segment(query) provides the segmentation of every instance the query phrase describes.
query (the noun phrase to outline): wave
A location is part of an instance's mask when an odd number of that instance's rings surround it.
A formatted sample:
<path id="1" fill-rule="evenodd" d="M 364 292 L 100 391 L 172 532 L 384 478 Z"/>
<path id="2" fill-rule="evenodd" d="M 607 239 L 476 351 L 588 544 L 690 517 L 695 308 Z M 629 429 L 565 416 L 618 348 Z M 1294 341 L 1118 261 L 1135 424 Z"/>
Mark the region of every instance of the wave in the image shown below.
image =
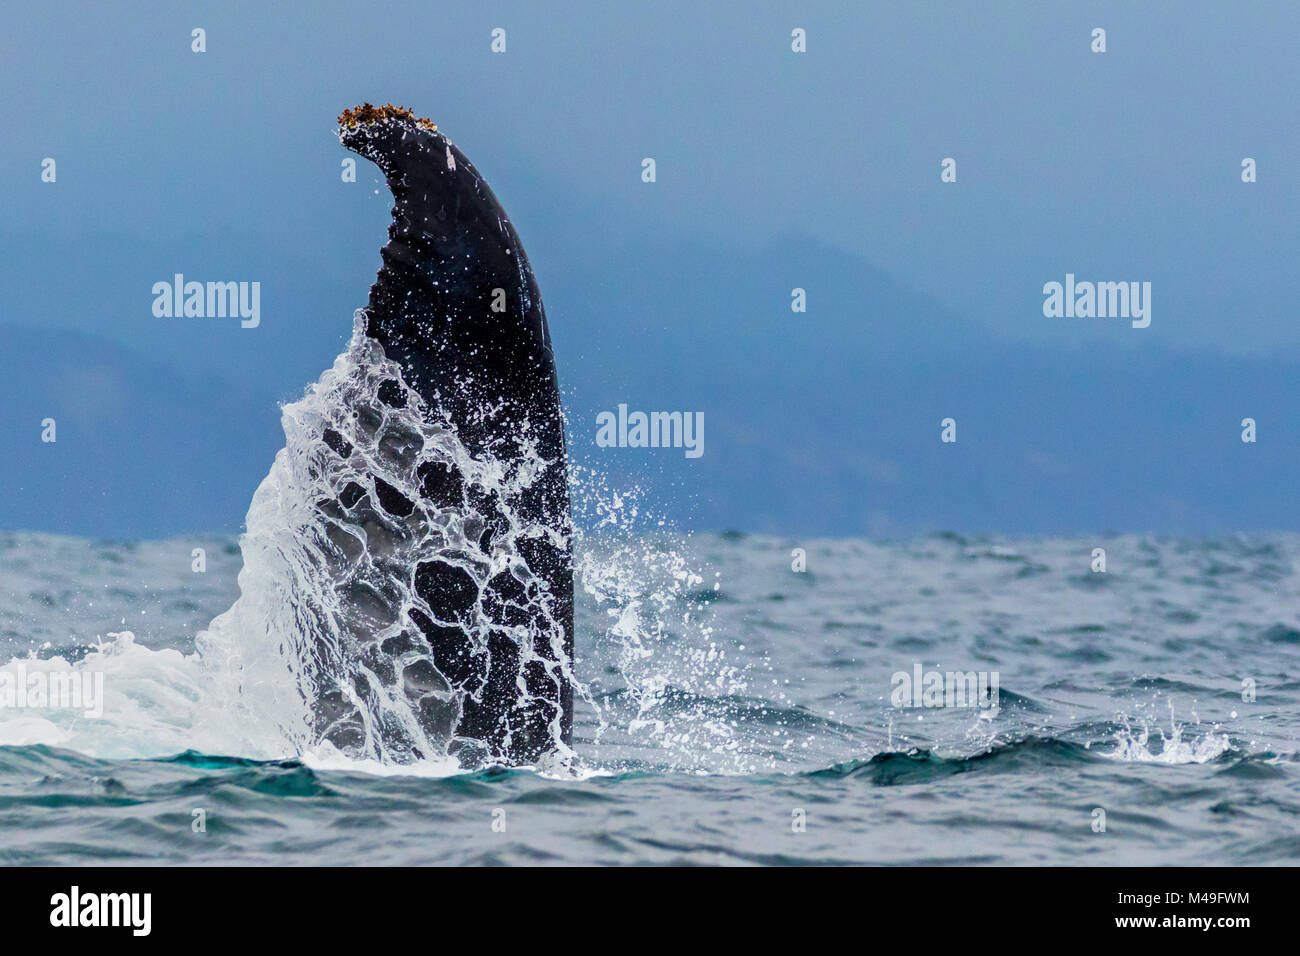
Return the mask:
<path id="1" fill-rule="evenodd" d="M 1245 761 L 1258 757 L 1235 750 L 1226 735 L 1210 732 L 1185 740 L 1182 725 L 1176 725 L 1168 737 L 1161 736 L 1163 746 L 1153 751 L 1150 731 L 1145 728 L 1135 732 L 1123 727 L 1113 734 L 1114 750 L 1094 745 L 1092 741 L 1078 742 L 1055 736 L 1030 735 L 995 743 L 973 754 L 942 756 L 927 748 L 883 752 L 868 758 L 856 759 L 804 774 L 813 779 L 862 778 L 878 785 L 897 785 L 923 783 L 962 773 L 975 772 L 1013 772 L 1107 761 L 1118 763 L 1200 764 L 1226 757 L 1238 757 Z"/>

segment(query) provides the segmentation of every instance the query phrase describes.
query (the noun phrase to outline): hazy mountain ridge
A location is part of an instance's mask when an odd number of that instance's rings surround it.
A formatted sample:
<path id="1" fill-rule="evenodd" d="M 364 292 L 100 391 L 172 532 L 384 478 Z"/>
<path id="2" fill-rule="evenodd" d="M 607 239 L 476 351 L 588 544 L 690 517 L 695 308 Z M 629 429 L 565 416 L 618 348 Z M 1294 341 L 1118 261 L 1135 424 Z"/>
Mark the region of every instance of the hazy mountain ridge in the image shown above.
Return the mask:
<path id="1" fill-rule="evenodd" d="M 1004 343 L 852 256 L 791 234 L 752 252 L 651 239 L 566 265 L 548 260 L 542 277 L 570 423 L 572 455 L 623 482 L 650 485 L 657 509 L 685 526 L 842 535 L 978 528 L 1016 533 L 1151 529 L 1191 533 L 1297 527 L 1287 492 L 1300 463 L 1300 405 L 1294 397 L 1295 361 L 1162 352 L 1129 338 L 1143 332 L 1093 319 L 1074 349 Z M 0 325 L 0 349 L 16 359 L 0 383 L 7 505 L 0 513 L 3 527 L 127 537 L 238 529 L 253 491 L 282 443 L 277 405 L 309 384 L 222 367 L 200 376 L 203 355 L 186 354 L 183 372 L 111 342 L 70 332 Z M 705 455 L 688 461 L 680 449 L 597 449 L 595 416 L 624 402 L 632 409 L 704 412 Z M 355 304 L 312 304 L 310 324 L 322 331 L 302 351 L 325 356 Z M 47 416 L 58 421 L 58 444 L 41 444 L 40 422 Z M 940 443 L 940 420 L 957 419 L 957 444 Z M 1258 421 L 1259 443 L 1241 443 L 1241 419 Z M 264 330 L 233 330 L 239 348 L 252 348 Z M 807 290 L 808 312 L 790 311 L 791 288 Z M 282 276 L 285 289 L 309 282 L 309 274 Z M 339 313 L 329 327 L 319 310 Z"/>

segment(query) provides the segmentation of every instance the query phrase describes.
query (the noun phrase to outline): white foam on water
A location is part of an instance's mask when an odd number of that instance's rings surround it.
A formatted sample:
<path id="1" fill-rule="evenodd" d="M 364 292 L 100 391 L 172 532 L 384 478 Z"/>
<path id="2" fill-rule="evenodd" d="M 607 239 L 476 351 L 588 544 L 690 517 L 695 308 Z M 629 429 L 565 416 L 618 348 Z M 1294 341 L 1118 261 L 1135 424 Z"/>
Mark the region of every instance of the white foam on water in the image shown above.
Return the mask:
<path id="1" fill-rule="evenodd" d="M 13 659 L 0 670 L 14 679 L 33 680 L 33 674 L 47 681 L 55 674 L 102 683 L 101 716 L 87 716 L 84 707 L 44 706 L 0 707 L 0 745 L 26 746 L 44 744 L 107 759 L 155 758 L 193 749 L 210 753 L 235 754 L 268 759 L 284 753 L 273 741 L 258 741 L 236 723 L 211 720 L 209 670 L 197 654 L 185 655 L 173 649 L 152 650 L 135 642 L 133 633 L 126 631 L 109 635 L 74 663 L 58 656 L 42 660 L 34 656 Z"/>

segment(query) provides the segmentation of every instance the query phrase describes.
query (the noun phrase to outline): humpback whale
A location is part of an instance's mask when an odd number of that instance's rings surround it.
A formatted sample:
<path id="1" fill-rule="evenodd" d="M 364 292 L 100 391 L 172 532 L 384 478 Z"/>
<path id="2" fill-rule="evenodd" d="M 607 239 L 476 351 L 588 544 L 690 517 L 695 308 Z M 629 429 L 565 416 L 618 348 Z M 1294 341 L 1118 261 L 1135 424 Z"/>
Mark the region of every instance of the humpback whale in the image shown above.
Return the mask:
<path id="1" fill-rule="evenodd" d="M 218 690 L 247 726 L 266 725 L 300 753 L 331 746 L 350 758 L 400 764 L 452 756 L 462 767 L 540 762 L 570 755 L 574 698 L 572 541 L 564 421 L 550 336 L 538 287 L 515 229 L 477 169 L 431 122 L 402 107 L 365 105 L 343 112 L 337 127 L 340 143 L 379 166 L 395 199 L 387 239 L 367 304 L 355 312 L 349 346 L 301 399 L 281 408 L 286 442 L 252 498 L 241 543 L 240 598 L 196 639 Z"/>
<path id="2" fill-rule="evenodd" d="M 402 107 L 365 105 L 343 112 L 337 129 L 341 144 L 378 165 L 395 199 L 382 263 L 365 307 L 355 311 L 350 346 L 299 401 L 282 407 L 286 443 L 252 499 L 241 544 L 240 598 L 198 638 L 204 657 L 226 664 L 213 671 L 249 724 L 270 721 L 301 751 L 329 744 L 349 757 L 399 763 L 451 756 L 463 766 L 533 763 L 570 753 L 573 707 L 573 570 L 564 422 L 550 336 L 537 284 L 514 226 L 475 167 L 431 122 Z"/>
<path id="3" fill-rule="evenodd" d="M 423 747 L 445 745 L 448 752 L 490 761 L 531 762 L 570 743 L 572 726 L 573 578 L 564 422 L 552 346 L 541 296 L 520 239 L 494 194 L 470 161 L 430 122 L 401 107 L 364 104 L 339 116 L 339 142 L 380 168 L 395 199 L 387 242 L 367 306 L 357 313 L 354 345 L 381 350 L 383 366 L 395 372 L 335 419 L 342 427 L 321 429 L 318 465 L 355 476 L 317 506 L 336 552 L 325 558 L 345 570 L 365 550 L 365 574 L 345 574 L 335 594 L 337 609 L 354 624 L 330 634 L 314 655 L 315 733 L 347 751 L 384 753 L 397 759 L 424 757 Z M 405 700 L 400 719 L 391 719 L 396 697 Z M 349 463 L 367 443 L 375 453 Z"/>
<path id="4" fill-rule="evenodd" d="M 419 420 L 451 443 L 452 455 L 430 451 L 428 435 L 390 434 L 395 444 L 415 438 L 418 451 L 395 451 L 415 480 L 404 489 L 381 479 L 348 483 L 337 497 L 319 504 L 345 560 L 361 539 L 370 550 L 382 550 L 397 518 L 399 533 L 421 545 L 379 568 L 381 579 L 341 595 L 362 605 L 379 592 L 404 597 L 401 607 L 388 607 L 371 633 L 355 631 L 331 655 L 370 660 L 351 685 L 331 688 L 326 677 L 316 703 L 318 736 L 354 750 L 374 728 L 364 712 L 366 695 L 404 695 L 420 728 L 419 738 L 492 760 L 529 763 L 572 740 L 573 575 L 564 422 L 546 312 L 520 239 L 493 192 L 471 163 L 432 123 L 402 107 L 363 105 L 339 116 L 339 143 L 380 167 L 395 201 L 379 274 L 356 326 L 401 373 L 377 386 L 378 409 L 361 402 L 351 417 L 364 433 L 365 419 L 417 405 Z M 332 458 L 356 455 L 355 436 L 326 428 L 320 437 Z M 393 575 L 399 587 L 386 588 L 382 575 Z M 427 756 L 411 743 L 411 757 Z"/>

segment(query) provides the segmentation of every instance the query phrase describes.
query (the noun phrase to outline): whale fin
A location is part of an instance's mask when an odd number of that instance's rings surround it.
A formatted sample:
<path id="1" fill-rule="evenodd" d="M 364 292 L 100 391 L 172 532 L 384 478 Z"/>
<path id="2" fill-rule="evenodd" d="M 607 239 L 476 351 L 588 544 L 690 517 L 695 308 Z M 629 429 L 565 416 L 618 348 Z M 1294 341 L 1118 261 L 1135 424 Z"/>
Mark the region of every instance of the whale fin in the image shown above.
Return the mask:
<path id="1" fill-rule="evenodd" d="M 527 763 L 572 741 L 573 575 L 564 421 L 550 336 L 537 284 L 519 238 L 490 188 L 467 158 L 430 122 L 401 107 L 362 105 L 339 117 L 340 143 L 376 164 L 385 175 L 395 202 L 382 264 L 363 311 L 364 331 L 400 369 L 401 383 L 376 394 L 392 408 L 420 404 L 423 426 L 448 428 L 471 461 L 432 457 L 413 462 L 419 485 L 413 489 L 371 474 L 324 506 L 345 537 L 365 529 L 366 520 L 401 518 L 405 534 L 424 535 L 431 544 L 391 574 L 406 575 L 415 593 L 392 652 L 433 660 L 432 673 L 408 667 L 402 688 L 427 700 L 455 699 L 454 746 L 482 747 L 490 758 Z M 354 741 L 368 723 L 354 703 L 363 694 L 346 686 L 318 708 L 327 735 Z M 333 455 L 353 454 L 347 434 L 323 437 Z M 465 540 L 451 540 L 442 527 L 461 528 Z"/>

